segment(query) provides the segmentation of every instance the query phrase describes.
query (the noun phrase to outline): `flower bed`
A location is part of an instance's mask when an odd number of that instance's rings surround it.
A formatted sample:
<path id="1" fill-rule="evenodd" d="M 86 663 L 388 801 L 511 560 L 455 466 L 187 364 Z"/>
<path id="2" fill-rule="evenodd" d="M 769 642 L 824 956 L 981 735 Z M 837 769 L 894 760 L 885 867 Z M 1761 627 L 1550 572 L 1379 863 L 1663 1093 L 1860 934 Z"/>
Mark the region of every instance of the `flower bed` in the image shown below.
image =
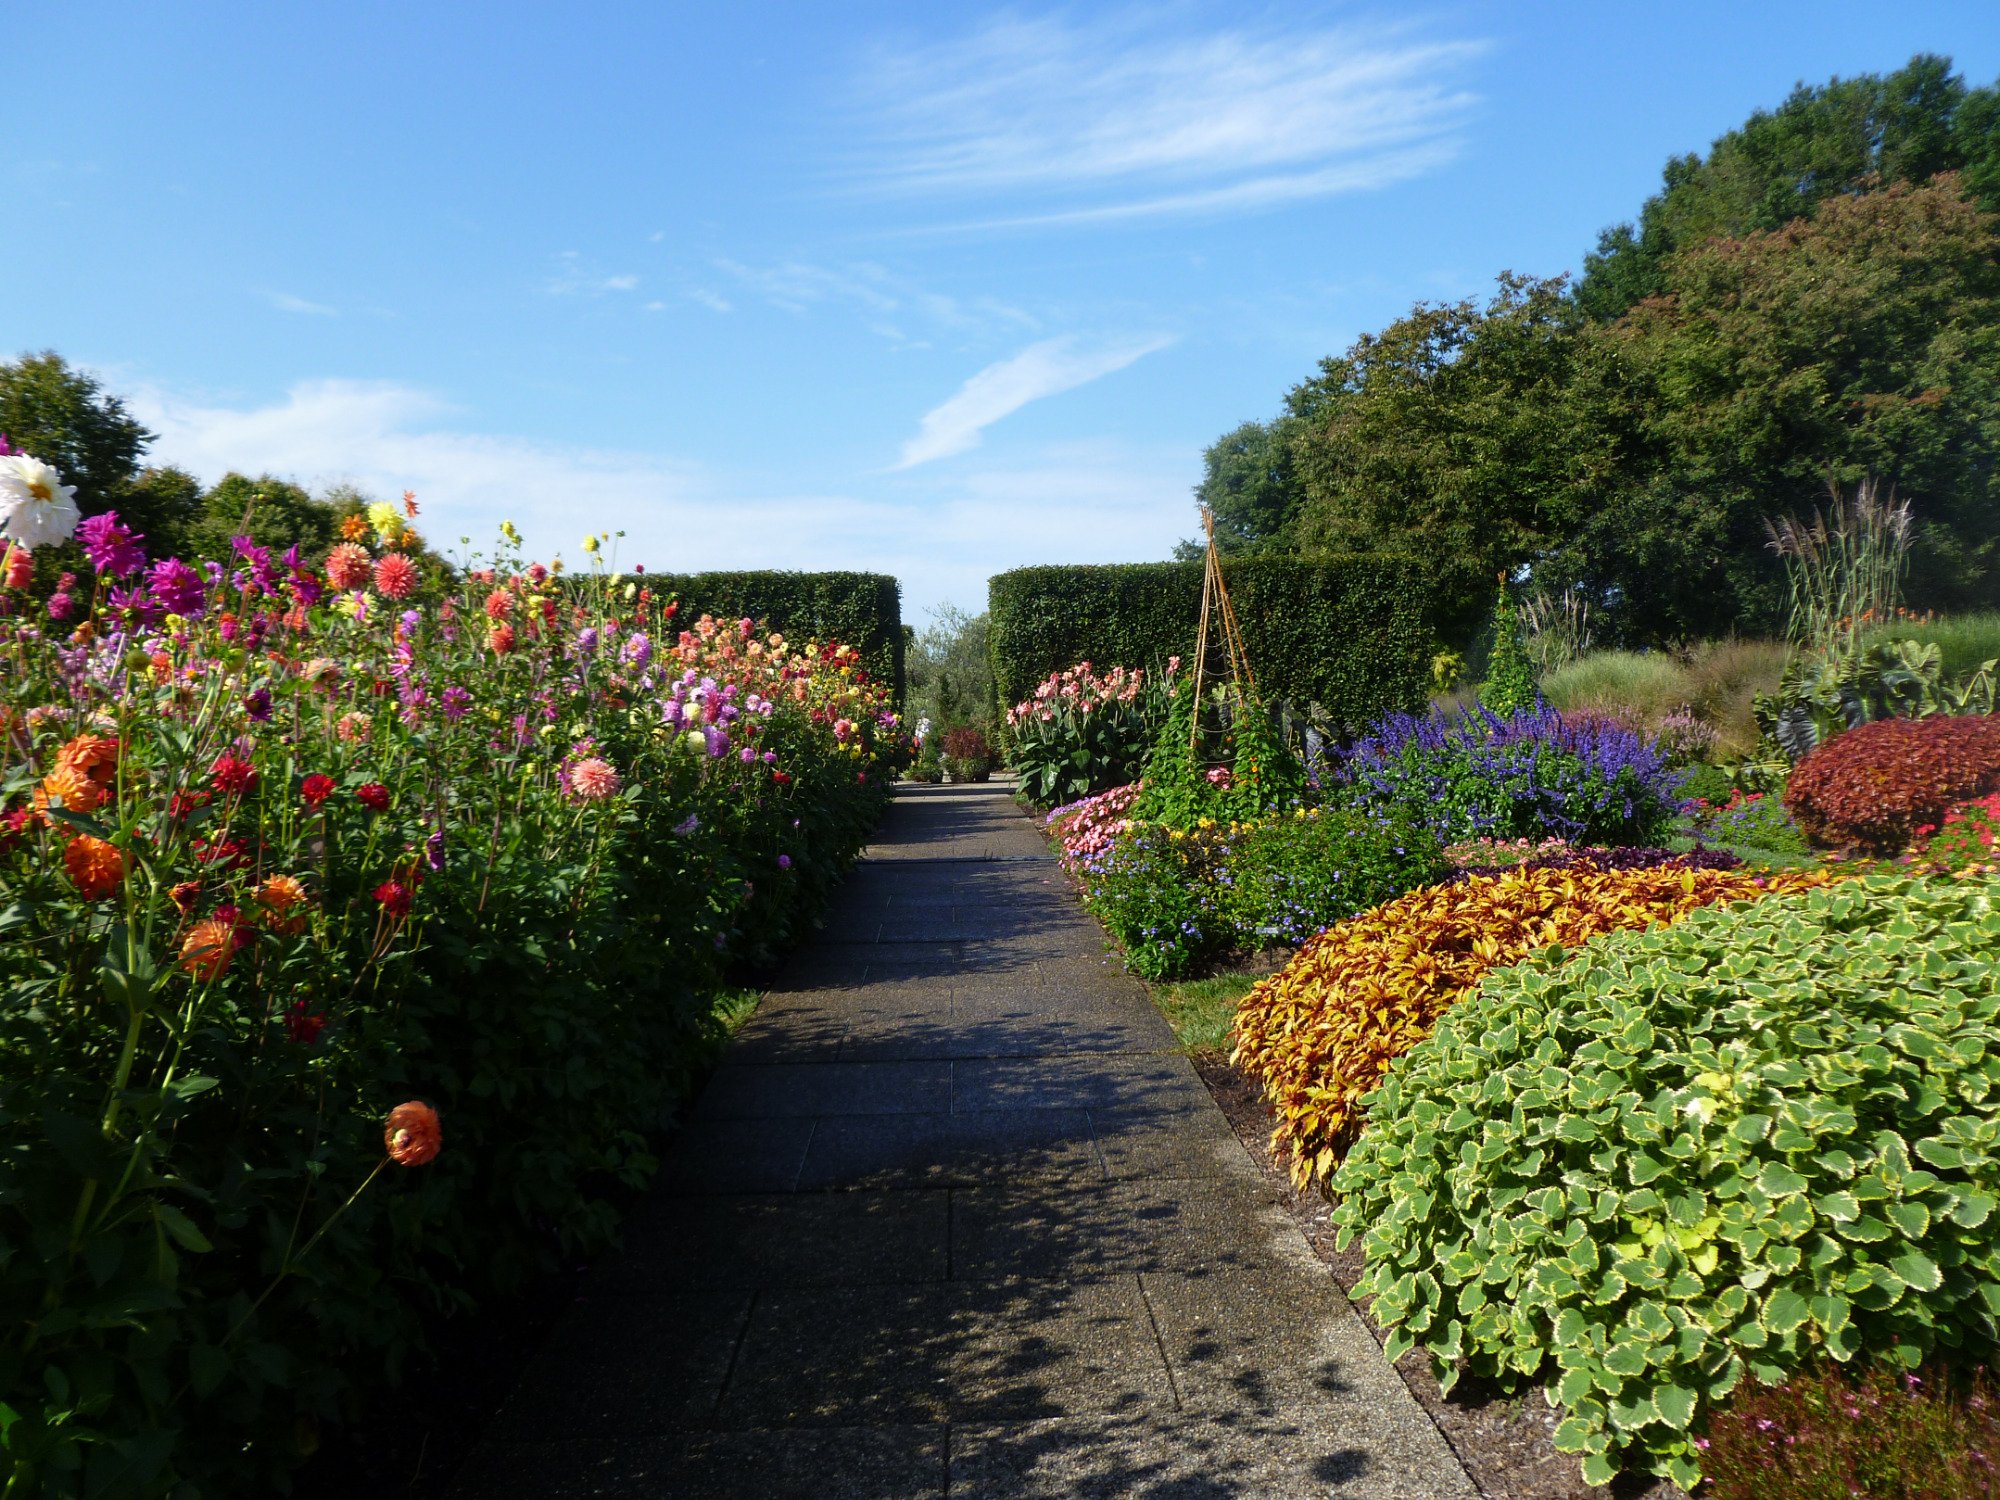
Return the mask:
<path id="1" fill-rule="evenodd" d="M 1989 880 L 1873 877 L 1691 914 L 1675 925 L 1606 935 L 1574 952 L 1554 948 L 1491 976 L 1392 1068 L 1369 1102 L 1370 1126 L 1331 1181 L 1342 1245 L 1361 1239 L 1369 1261 L 1359 1289 L 1390 1333 L 1389 1354 L 1422 1346 L 1447 1386 L 1467 1367 L 1508 1387 L 1544 1382 L 1567 1413 L 1555 1436 L 1595 1484 L 1636 1465 L 1690 1486 L 1700 1477 L 1699 1416 L 1749 1379 L 1772 1386 L 1821 1358 L 1872 1357 L 1913 1367 L 1934 1349 L 1990 1349 L 2000 1328 L 1999 1102 L 1991 1060 L 2000 1047 L 2000 919 Z"/>
<path id="2" fill-rule="evenodd" d="M 226 560 L 151 559 L 116 519 L 84 523 L 95 579 L 41 605 L 12 593 L 0 624 L 0 736 L 8 749 L 0 796 L 0 1244 L 0 1305 L 12 1334 L 0 1371 L 0 1446 L 20 1476 L 53 1492 L 165 1493 L 176 1484 L 268 1494 L 325 1423 L 396 1376 L 422 1344 L 427 1320 L 515 1288 L 558 1259 L 604 1246 L 615 1223 L 605 1192 L 651 1172 L 649 1146 L 716 1031 L 715 1002 L 732 967 L 770 958 L 805 928 L 877 819 L 899 750 L 888 700 L 844 645 L 790 643 L 743 620 L 674 628 L 675 605 L 635 579 L 569 576 L 504 555 L 447 590 L 404 565 L 398 513 L 383 506 L 322 559 L 275 555 L 243 538 Z"/>
<path id="3" fill-rule="evenodd" d="M 1670 857 L 1666 863 L 1636 869 L 1600 868 L 1590 862 L 1520 869 L 1411 892 L 1332 928 L 1306 945 L 1286 968 L 1258 986 L 1239 1007 L 1233 1060 L 1263 1084 L 1278 1119 L 1273 1143 L 1291 1157 L 1293 1176 L 1301 1185 L 1326 1179 L 1362 1128 L 1365 1100 L 1395 1061 L 1430 1034 L 1442 1016 L 1472 993 L 1490 971 L 1544 949 L 1560 953 L 1605 932 L 1672 921 L 1701 906 L 1822 884 L 1832 877 L 1822 871 L 1761 877 L 1747 872 L 1697 868 Z"/>

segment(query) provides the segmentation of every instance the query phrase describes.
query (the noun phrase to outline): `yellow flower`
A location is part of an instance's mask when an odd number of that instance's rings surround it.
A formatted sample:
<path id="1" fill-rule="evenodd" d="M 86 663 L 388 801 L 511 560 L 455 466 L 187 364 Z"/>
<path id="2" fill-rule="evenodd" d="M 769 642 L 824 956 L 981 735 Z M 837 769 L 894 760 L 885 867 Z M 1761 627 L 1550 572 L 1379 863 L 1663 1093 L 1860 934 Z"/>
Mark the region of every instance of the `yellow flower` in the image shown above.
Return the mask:
<path id="1" fill-rule="evenodd" d="M 586 553 L 594 555 L 600 550 L 600 540 L 597 535 L 593 534 L 585 537 L 582 544 L 583 549 Z"/>
<path id="2" fill-rule="evenodd" d="M 512 520 L 502 520 L 500 527 L 500 531 L 503 538 L 510 543 L 516 543 L 520 540 L 518 532 Z"/>
<path id="3" fill-rule="evenodd" d="M 379 537 L 386 539 L 400 529 L 402 518 L 394 505 L 387 502 L 378 501 L 368 505 L 366 512 L 368 521 Z"/>

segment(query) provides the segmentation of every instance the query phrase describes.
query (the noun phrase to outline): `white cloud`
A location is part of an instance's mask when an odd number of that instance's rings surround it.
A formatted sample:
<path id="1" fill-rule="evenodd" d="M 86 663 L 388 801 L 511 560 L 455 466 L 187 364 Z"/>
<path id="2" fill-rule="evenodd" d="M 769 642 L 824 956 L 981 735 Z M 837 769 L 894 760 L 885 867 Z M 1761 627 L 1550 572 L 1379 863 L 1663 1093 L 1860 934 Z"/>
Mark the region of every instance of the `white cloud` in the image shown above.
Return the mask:
<path id="1" fill-rule="evenodd" d="M 656 571 L 738 567 L 853 568 L 890 572 L 903 580 L 905 617 L 916 620 L 944 598 L 981 608 L 989 574 L 1036 561 L 1129 561 L 1164 557 L 1192 525 L 1187 490 L 1199 466 L 1198 448 L 1168 452 L 1103 443 L 1055 446 L 1005 465 L 966 469 L 921 483 L 877 478 L 869 492 L 746 493 L 739 483 L 660 455 L 577 448 L 467 430 L 452 407 L 431 393 L 395 383 L 326 380 L 297 384 L 282 400 L 264 405 L 227 405 L 136 385 L 133 413 L 160 434 L 150 457 L 184 467 L 211 482 L 230 470 L 278 475 L 315 488 L 346 481 L 383 498 L 414 489 L 423 508 L 418 525 L 434 543 L 452 551 L 461 534 L 486 547 L 502 517 L 515 520 L 535 555 L 576 550 L 584 529 L 625 531 L 617 562 Z"/>
<path id="2" fill-rule="evenodd" d="M 694 288 L 686 294 L 691 300 L 718 313 L 730 313 L 734 306 L 726 299 L 713 291 L 703 288 Z"/>
<path id="3" fill-rule="evenodd" d="M 265 299 L 276 309 L 295 314 L 326 317 L 334 317 L 338 315 L 337 309 L 331 306 L 315 302 L 286 293 L 271 292 L 265 294 Z"/>
<path id="4" fill-rule="evenodd" d="M 640 278 L 634 274 L 606 274 L 575 251 L 563 251 L 556 258 L 556 268 L 545 286 L 549 294 L 558 296 L 589 295 L 634 291 L 640 284 Z"/>
<path id="5" fill-rule="evenodd" d="M 912 313 L 933 326 L 956 332 L 988 332 L 1000 329 L 1036 329 L 1040 324 L 1031 314 L 990 297 L 960 298 L 927 290 L 877 264 L 865 263 L 833 268 L 794 260 L 758 266 L 721 258 L 714 265 L 751 294 L 784 311 L 802 314 L 819 305 L 834 304 L 858 308 L 872 319 L 871 330 L 898 343 L 906 341 L 898 325 L 886 321 L 889 314 Z"/>
<path id="6" fill-rule="evenodd" d="M 1075 25 L 1056 19 L 996 19 L 961 40 L 874 54 L 855 88 L 870 146 L 851 172 L 853 186 L 886 194 L 1011 200 L 1025 205 L 987 223 L 1048 223 L 1241 209 L 1380 186 L 1426 170 L 1449 157 L 1475 98 L 1449 78 L 1486 46 L 1473 40 L 1423 40 L 1408 27 L 1249 27 L 1198 34 L 1170 31 L 1145 13 Z"/>
<path id="7" fill-rule="evenodd" d="M 896 469 L 905 469 L 977 447 L 983 429 L 1033 401 L 1077 387 L 1121 369 L 1173 342 L 1170 337 L 1157 337 L 1080 351 L 1073 335 L 1035 343 L 1014 356 L 978 371 L 955 394 L 923 416 L 917 434 L 904 444 Z"/>

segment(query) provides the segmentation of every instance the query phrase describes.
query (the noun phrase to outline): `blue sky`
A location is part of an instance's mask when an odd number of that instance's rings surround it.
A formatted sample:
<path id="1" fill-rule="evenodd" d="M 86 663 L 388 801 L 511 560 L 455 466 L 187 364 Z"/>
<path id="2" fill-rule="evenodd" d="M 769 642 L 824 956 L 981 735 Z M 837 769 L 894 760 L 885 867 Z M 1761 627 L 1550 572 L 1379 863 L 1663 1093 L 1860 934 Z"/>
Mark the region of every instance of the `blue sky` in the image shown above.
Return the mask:
<path id="1" fill-rule="evenodd" d="M 585 530 L 623 528 L 620 560 L 653 568 L 861 566 L 901 575 L 910 619 L 945 598 L 978 609 L 989 574 L 1021 563 L 1158 559 L 1195 526 L 1189 495 L 1205 444 L 1246 417 L 1267 417 L 1318 361 L 1417 302 L 1480 294 L 1499 270 L 1574 271 L 1601 227 L 1633 215 L 1670 153 L 1695 150 L 1799 81 L 1896 67 L 1919 49 L 1947 53 L 1974 83 L 2000 76 L 2000 6 L 1984 4 L 1151 5 L 1005 9 L 886 3 L 757 5 L 131 4 L 14 0 L 4 16 L 12 96 L 0 134 L 0 182 L 14 211 L 0 246 L 0 354 L 51 347 L 95 371 L 161 434 L 152 456 L 213 478 L 230 468 L 419 495 L 431 540 L 444 546 L 513 518 L 540 552 L 574 555 Z"/>

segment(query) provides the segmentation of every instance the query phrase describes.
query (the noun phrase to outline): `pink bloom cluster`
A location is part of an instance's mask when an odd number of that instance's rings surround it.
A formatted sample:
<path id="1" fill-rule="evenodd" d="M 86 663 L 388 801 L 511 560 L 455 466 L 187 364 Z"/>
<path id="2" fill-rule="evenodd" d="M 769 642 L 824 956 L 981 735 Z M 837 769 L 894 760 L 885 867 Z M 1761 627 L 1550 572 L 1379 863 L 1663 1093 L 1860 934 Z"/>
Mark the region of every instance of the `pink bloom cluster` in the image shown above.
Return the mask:
<path id="1" fill-rule="evenodd" d="M 1091 661 L 1084 661 L 1062 671 L 1053 673 L 1036 689 L 1033 697 L 1014 706 L 1007 714 L 1008 725 L 1015 727 L 1033 720 L 1049 722 L 1064 710 L 1086 714 L 1110 704 L 1133 702 L 1144 687 L 1144 669 L 1115 667 L 1102 676 L 1095 675 Z"/>
<path id="2" fill-rule="evenodd" d="M 1140 784 L 1134 783 L 1055 808 L 1045 820 L 1045 825 L 1061 844 L 1060 862 L 1066 871 L 1075 875 L 1091 869 L 1110 850 L 1115 840 L 1133 826 L 1129 812 L 1141 792 Z"/>

